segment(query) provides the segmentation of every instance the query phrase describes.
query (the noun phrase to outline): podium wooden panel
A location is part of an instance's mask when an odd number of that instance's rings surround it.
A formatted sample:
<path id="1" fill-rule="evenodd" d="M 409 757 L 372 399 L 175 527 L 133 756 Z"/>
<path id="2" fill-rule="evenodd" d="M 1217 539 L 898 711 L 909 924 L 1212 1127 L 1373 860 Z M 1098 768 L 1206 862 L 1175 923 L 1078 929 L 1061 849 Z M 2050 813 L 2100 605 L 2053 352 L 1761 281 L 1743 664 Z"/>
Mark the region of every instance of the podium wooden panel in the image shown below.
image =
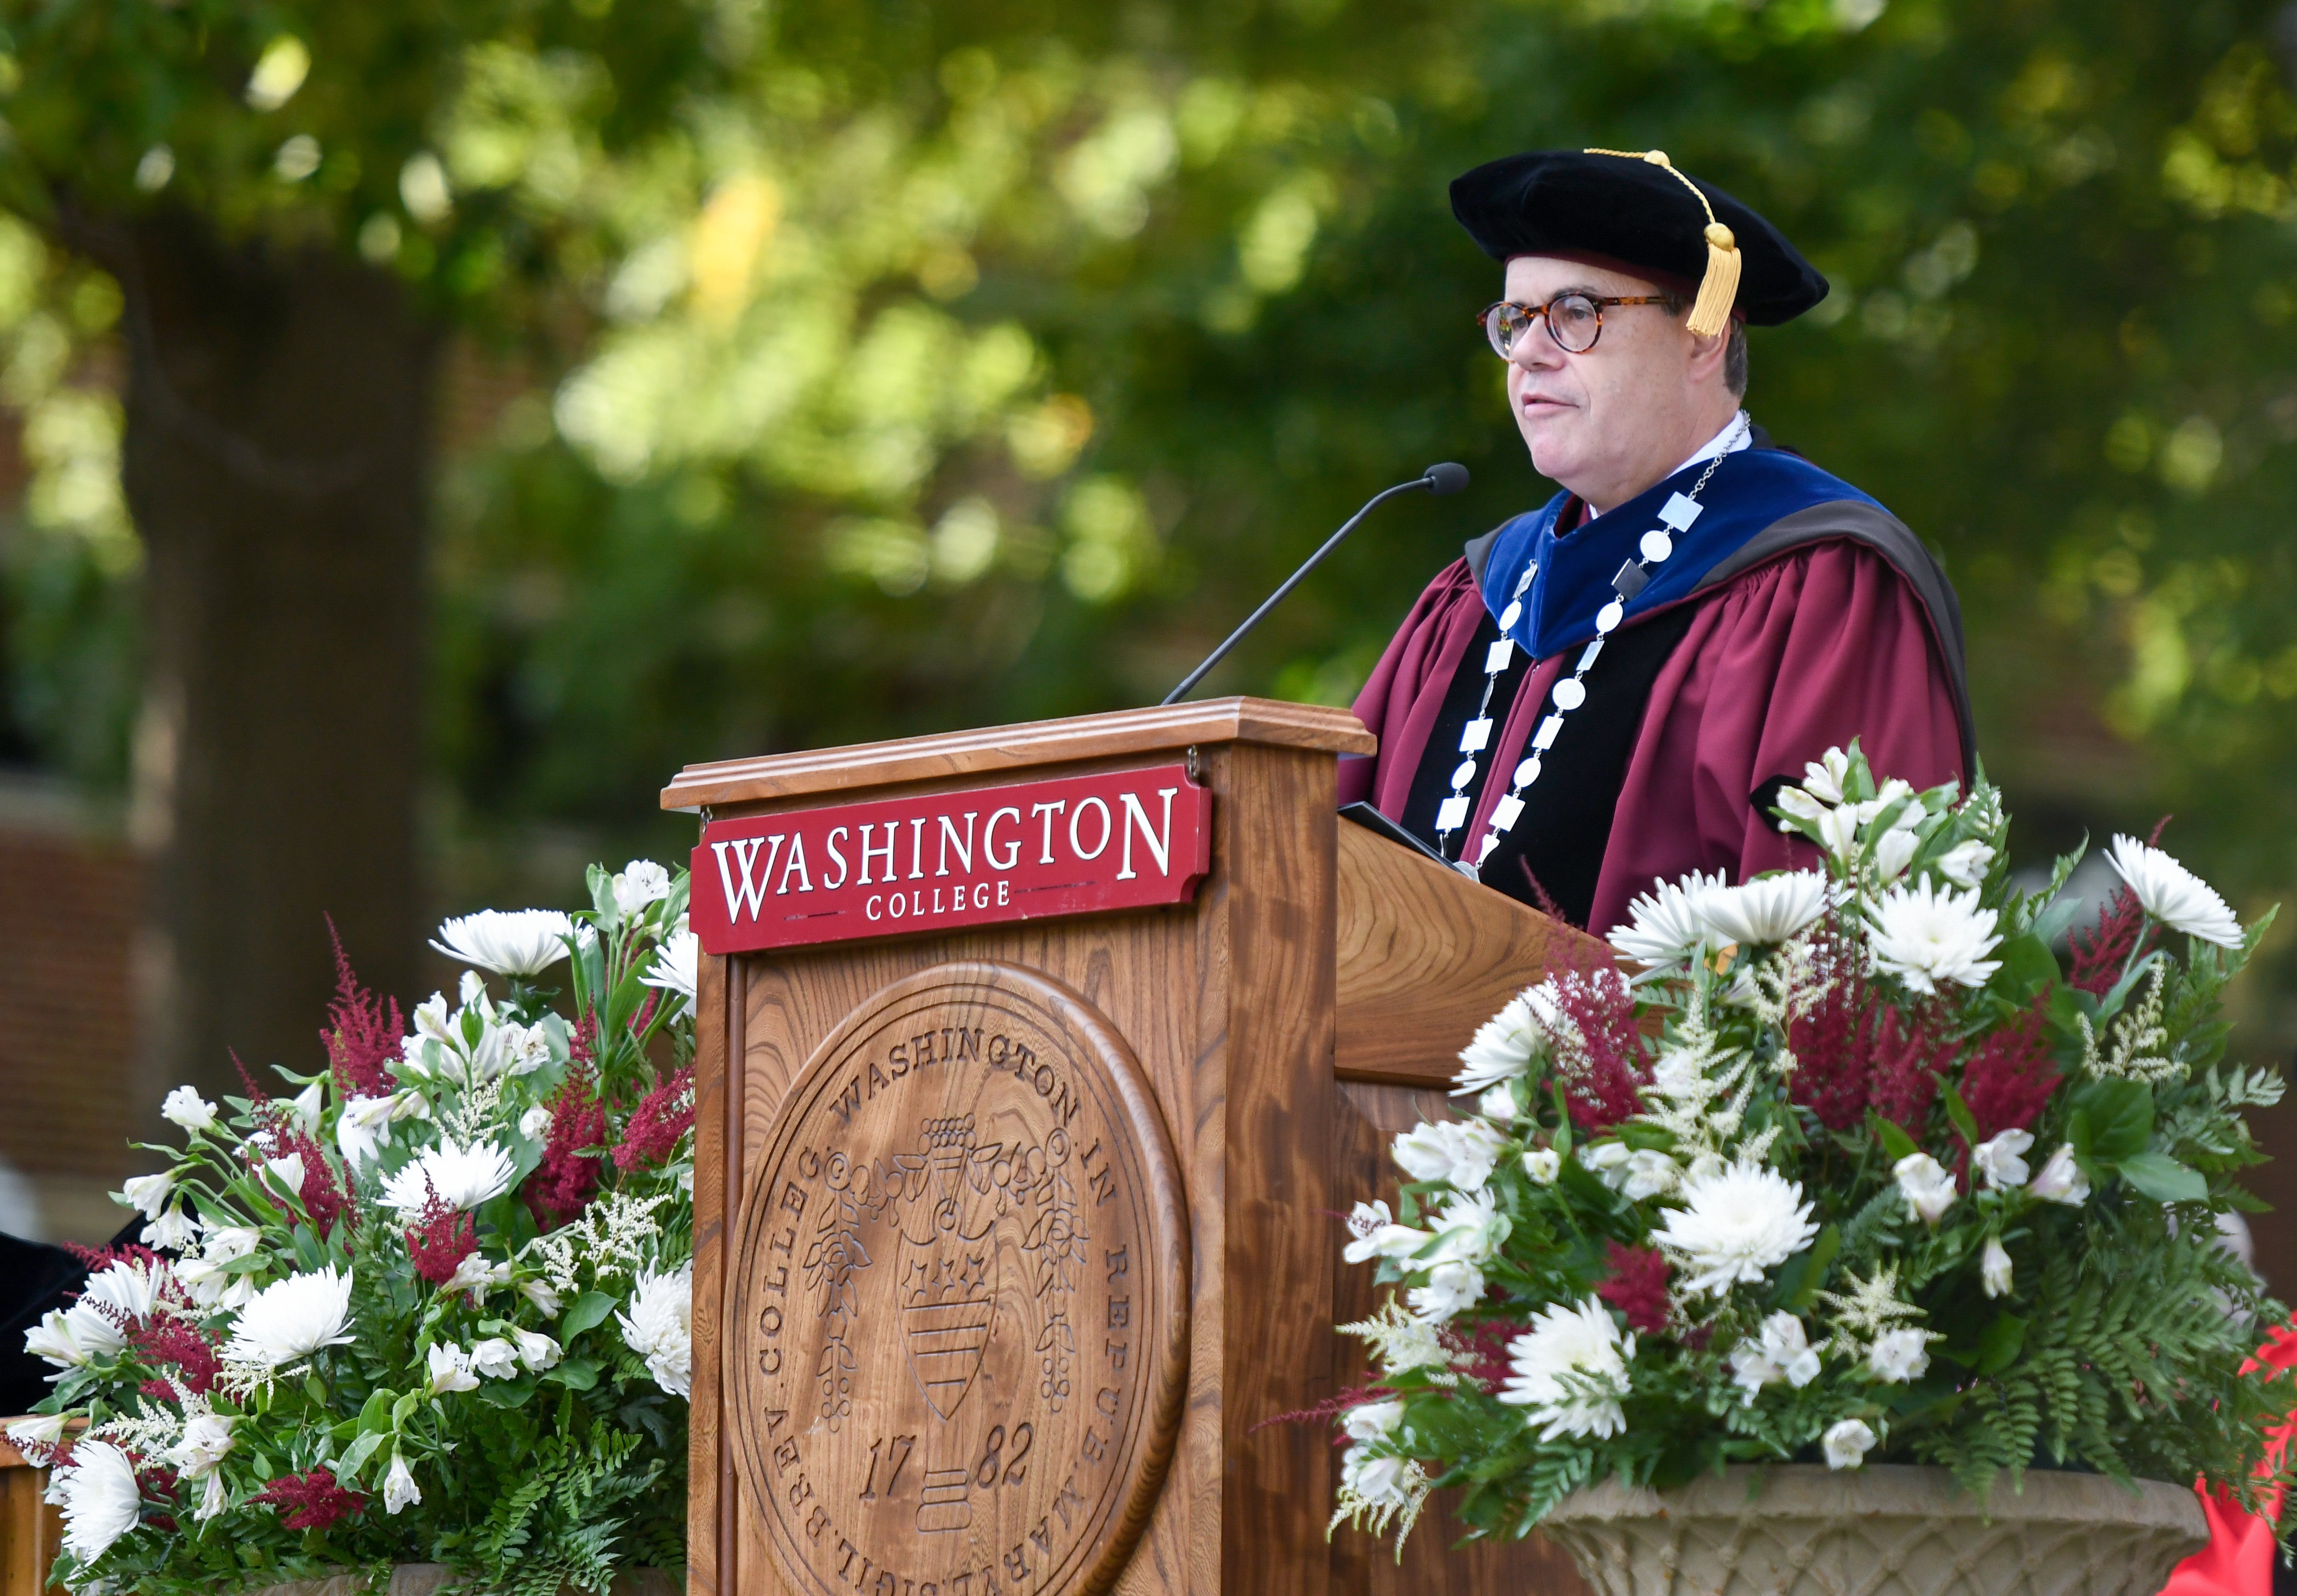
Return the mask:
<path id="1" fill-rule="evenodd" d="M 1363 1381 L 1361 1358 L 1330 1328 L 1372 1307 L 1370 1270 L 1342 1264 L 1337 1209 L 1394 1185 L 1386 1141 L 1441 1103 L 1461 1046 L 1504 1001 L 1552 964 L 1608 957 L 1600 943 L 1336 818 L 1336 755 L 1370 752 L 1373 739 L 1344 711 L 1236 699 L 687 768 L 663 794 L 663 804 L 721 819 L 1185 761 L 1213 795 L 1211 868 L 1188 903 L 704 958 L 700 975 L 690 1589 L 720 1596 L 865 1589 L 902 1596 L 992 1596 L 1107 1587 L 1127 1592 L 1399 1592 L 1408 1590 L 1576 1592 L 1568 1561 L 1538 1543 L 1449 1551 L 1457 1531 L 1431 1512 L 1399 1567 L 1379 1542 L 1345 1531 L 1326 1542 L 1337 1456 L 1327 1426 L 1268 1422 Z M 741 1230 L 767 1206 L 754 1190 L 786 1093 L 850 1036 L 857 1016 L 950 966 L 1033 988 L 1109 1032 L 1153 1093 L 1177 1170 L 1188 1260 L 1185 1390 L 1171 1457 L 1128 1557 L 1057 1577 L 1018 1541 L 1010 1564 L 920 1544 L 915 1569 L 827 1554 L 794 1584 L 784 1576 L 792 1533 L 759 1498 L 761 1416 L 741 1411 L 758 1304 L 742 1300 Z M 826 1541 L 855 1514 L 881 1512 L 874 1461 L 869 1479 L 791 1480 L 819 1501 Z M 816 1468 L 862 1467 L 852 1442 L 809 1439 Z M 1017 1403 L 999 1427 L 1045 1417 Z M 933 1569 L 965 1563 L 962 1583 Z"/>

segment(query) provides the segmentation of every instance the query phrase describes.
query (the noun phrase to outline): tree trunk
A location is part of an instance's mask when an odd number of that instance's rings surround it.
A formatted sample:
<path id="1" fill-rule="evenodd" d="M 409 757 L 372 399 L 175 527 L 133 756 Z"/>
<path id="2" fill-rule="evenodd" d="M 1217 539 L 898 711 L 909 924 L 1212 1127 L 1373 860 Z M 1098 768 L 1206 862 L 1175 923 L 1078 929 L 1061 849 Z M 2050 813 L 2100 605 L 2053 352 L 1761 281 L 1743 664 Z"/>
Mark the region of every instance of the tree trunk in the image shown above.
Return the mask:
<path id="1" fill-rule="evenodd" d="M 233 1052 L 273 1091 L 272 1063 L 308 1074 L 325 1064 L 317 1035 L 333 981 L 326 916 L 368 984 L 405 999 L 418 971 L 423 901 L 416 814 L 423 768 L 424 558 L 437 337 L 395 276 L 317 247 L 224 243 L 201 220 L 178 211 L 78 233 L 121 281 L 130 360 L 122 466 L 127 498 L 147 554 L 149 691 L 136 753 L 136 823 L 156 863 L 147 940 L 137 962 L 147 1049 L 139 1086 L 146 1102 L 179 1080 L 237 1091 Z"/>

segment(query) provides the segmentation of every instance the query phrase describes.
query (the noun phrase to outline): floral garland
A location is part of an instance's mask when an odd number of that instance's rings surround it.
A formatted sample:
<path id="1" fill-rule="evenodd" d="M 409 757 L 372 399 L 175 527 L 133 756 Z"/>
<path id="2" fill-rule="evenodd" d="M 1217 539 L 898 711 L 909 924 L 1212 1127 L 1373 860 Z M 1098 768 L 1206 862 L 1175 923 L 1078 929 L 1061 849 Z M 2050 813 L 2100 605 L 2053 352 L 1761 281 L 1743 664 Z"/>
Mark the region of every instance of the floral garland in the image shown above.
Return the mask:
<path id="1" fill-rule="evenodd" d="M 1825 868 L 1655 884 L 1610 939 L 1634 976 L 1610 967 L 1563 970 L 1511 1002 L 1463 1051 L 1455 1090 L 1476 1111 L 1398 1136 L 1399 1203 L 1358 1202 L 1345 1254 L 1398 1288 L 1371 1320 L 1341 1328 L 1369 1345 L 1375 1382 L 1332 1405 L 1348 1443 L 1335 1520 L 1405 1536 L 1434 1489 L 1458 1486 L 1457 1514 L 1476 1534 L 1522 1534 L 1572 1491 L 1609 1477 L 1665 1488 L 1734 1462 L 1809 1461 L 1843 1469 L 1881 1460 L 1945 1464 L 1973 1492 L 2034 1466 L 2213 1485 L 2259 1503 L 2288 1473 L 2260 1469 L 2268 1434 L 2297 1399 L 2243 1366 L 2263 1328 L 2287 1317 L 2219 1233 L 2259 1205 L 2234 1179 L 2260 1159 L 2242 1112 L 2279 1100 L 2278 1074 L 2226 1065 L 2220 997 L 2272 917 L 2244 930 L 2218 893 L 2154 845 L 2118 835 L 2106 856 L 2122 884 L 2087 931 L 2067 886 L 2079 852 L 2029 892 L 2013 883 L 1997 791 L 1877 781 L 1855 745 L 1814 763 L 1778 800 L 1780 828 L 1818 845 Z"/>
<path id="2" fill-rule="evenodd" d="M 117 1199 L 144 1213 L 141 1244 L 97 1253 L 84 1292 L 28 1333 L 27 1347 L 55 1367 L 56 1392 L 9 1439 L 54 1470 L 50 1495 L 67 1522 L 59 1574 L 69 1584 L 161 1593 L 235 1590 L 339 1568 L 444 1561 L 491 1590 L 605 1588 L 620 1566 L 681 1566 L 690 1344 L 694 938 L 686 925 L 686 878 L 638 860 L 617 874 L 593 867 L 589 911 L 483 912 L 446 921 L 435 947 L 466 965 L 453 1007 L 439 993 L 408 1015 L 358 984 L 344 958 L 318 1070 L 276 1070 L 292 1095 L 272 1097 L 253 1078 L 220 1108 L 187 1085 L 168 1093 L 161 1113 L 185 1136 L 166 1172 L 129 1181 Z M 536 981 L 564 966 L 568 1014 Z"/>

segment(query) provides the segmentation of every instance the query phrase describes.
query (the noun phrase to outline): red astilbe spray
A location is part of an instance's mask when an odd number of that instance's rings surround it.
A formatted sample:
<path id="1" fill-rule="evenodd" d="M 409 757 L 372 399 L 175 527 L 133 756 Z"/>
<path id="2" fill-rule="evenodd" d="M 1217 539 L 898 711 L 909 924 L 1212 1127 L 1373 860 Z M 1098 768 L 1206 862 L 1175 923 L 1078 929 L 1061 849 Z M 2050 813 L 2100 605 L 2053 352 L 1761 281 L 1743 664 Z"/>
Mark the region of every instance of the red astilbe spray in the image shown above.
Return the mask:
<path id="1" fill-rule="evenodd" d="M 642 1099 L 631 1115 L 622 1144 L 613 1155 L 617 1168 L 626 1173 L 636 1167 L 659 1164 L 670 1157 L 687 1131 L 695 1124 L 696 1114 L 693 1093 L 693 1070 L 690 1065 L 671 1074 Z"/>
<path id="2" fill-rule="evenodd" d="M 2105 904 L 2086 942 L 2079 931 L 2070 934 L 2068 940 L 2073 965 L 2067 982 L 2075 988 L 2102 998 L 2118 983 L 2131 959 L 2150 950 L 2158 938 L 2158 927 L 2147 931 L 2145 914 L 2134 893 L 2124 884 Z M 2156 824 L 2147 840 L 2149 845 L 2156 846 L 2171 817 L 2165 814 Z M 2137 945 L 2141 932 L 2145 935 L 2145 947 Z"/>
<path id="3" fill-rule="evenodd" d="M 1884 1007 L 1871 1026 L 1869 1103 L 1879 1115 L 1917 1137 L 1955 1049 L 1954 1041 L 1938 1030 L 1934 1005 L 1915 1005 L 1903 1011 L 1893 1005 Z"/>
<path id="4" fill-rule="evenodd" d="M 407 1029 L 395 999 L 384 1000 L 358 983 L 331 917 L 327 922 L 333 948 L 337 975 L 336 995 L 328 1013 L 329 1026 L 319 1033 L 330 1057 L 336 1088 L 346 1099 L 355 1096 L 377 1097 L 388 1095 L 394 1090 L 387 1064 L 400 1056 Z"/>
<path id="5" fill-rule="evenodd" d="M 2014 1022 L 1988 1034 L 1965 1065 L 1960 1091 L 1978 1126 L 1980 1141 L 1988 1139 L 2005 1130 L 2029 1128 L 2062 1078 L 2044 1024 L 2046 992 Z"/>
<path id="6" fill-rule="evenodd" d="M 547 1230 L 564 1223 L 583 1208 L 597 1188 L 600 1174 L 600 1160 L 588 1155 L 604 1146 L 606 1124 L 604 1107 L 594 1098 L 595 1080 L 589 1069 L 580 1063 L 571 1065 L 567 1078 L 548 1103 L 552 1115 L 542 1160 L 521 1189 L 538 1222 Z"/>
<path id="7" fill-rule="evenodd" d="M 140 1360 L 155 1366 L 173 1366 L 183 1386 L 194 1393 L 206 1394 L 211 1390 L 222 1370 L 221 1361 L 215 1345 L 189 1320 L 157 1314 L 148 1324 L 135 1332 L 130 1338 Z M 165 1381 L 146 1382 L 145 1394 L 172 1401 L 175 1394 Z"/>
<path id="8" fill-rule="evenodd" d="M 477 1246 L 474 1218 L 453 1208 L 426 1185 L 427 1198 L 414 1224 L 405 1233 L 409 1256 L 420 1276 L 433 1286 L 444 1285 Z"/>
<path id="9" fill-rule="evenodd" d="M 1484 1320 L 1469 1326 L 1455 1321 L 1442 1331 L 1439 1339 L 1454 1358 L 1453 1366 L 1480 1385 L 1495 1387 L 1514 1373 L 1510 1356 L 1510 1343 L 1526 1329 L 1522 1324 Z M 1495 1287 L 1488 1294 L 1494 1303 L 1503 1296 Z"/>
<path id="10" fill-rule="evenodd" d="M 1796 1065 L 1787 1082 L 1791 1101 L 1810 1109 L 1825 1127 L 1840 1132 L 1862 1124 L 1869 1100 L 1868 1059 L 1873 1016 L 1868 983 L 1837 924 L 1820 938 L 1822 979 L 1831 975 L 1821 991 L 1795 1012 L 1787 1025 L 1787 1040 Z"/>
<path id="11" fill-rule="evenodd" d="M 1639 1089 L 1646 1074 L 1642 1037 L 1636 1026 L 1633 995 L 1624 977 L 1613 967 L 1591 971 L 1568 970 L 1555 978 L 1556 1003 L 1564 1022 L 1555 1032 L 1557 1066 L 1573 1123 L 1592 1134 L 1608 1130 L 1640 1110 Z"/>
<path id="12" fill-rule="evenodd" d="M 1612 1240 L 1607 1243 L 1607 1261 L 1612 1271 L 1595 1288 L 1598 1296 L 1621 1310 L 1631 1329 L 1649 1335 L 1664 1330 L 1668 1321 L 1667 1282 L 1671 1270 L 1664 1255 L 1655 1248 L 1626 1246 Z"/>
<path id="13" fill-rule="evenodd" d="M 303 1475 L 285 1475 L 274 1479 L 252 1501 L 290 1510 L 283 1518 L 283 1526 L 289 1529 L 325 1529 L 358 1510 L 364 1499 L 359 1493 L 342 1487 L 330 1469 L 320 1466 Z"/>
<path id="14" fill-rule="evenodd" d="M 300 1196 L 305 1210 L 321 1238 L 328 1238 L 338 1221 L 355 1228 L 358 1215 L 343 1183 L 339 1183 L 333 1168 L 313 1137 L 298 1128 L 290 1128 L 279 1135 L 280 1156 L 300 1156 L 305 1173 Z"/>

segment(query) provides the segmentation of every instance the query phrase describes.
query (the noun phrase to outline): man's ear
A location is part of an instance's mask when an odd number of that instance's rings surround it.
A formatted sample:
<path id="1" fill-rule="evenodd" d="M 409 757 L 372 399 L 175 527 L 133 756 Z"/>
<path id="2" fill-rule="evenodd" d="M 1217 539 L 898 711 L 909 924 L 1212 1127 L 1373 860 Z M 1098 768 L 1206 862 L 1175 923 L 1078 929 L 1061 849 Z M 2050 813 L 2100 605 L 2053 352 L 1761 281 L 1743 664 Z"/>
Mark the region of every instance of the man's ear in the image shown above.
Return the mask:
<path id="1" fill-rule="evenodd" d="M 1693 346 L 1689 362 L 1689 374 L 1694 380 L 1703 382 L 1710 378 L 1719 378 L 1724 369 L 1731 331 L 1726 327 L 1723 332 L 1705 336 L 1686 333 Z"/>

